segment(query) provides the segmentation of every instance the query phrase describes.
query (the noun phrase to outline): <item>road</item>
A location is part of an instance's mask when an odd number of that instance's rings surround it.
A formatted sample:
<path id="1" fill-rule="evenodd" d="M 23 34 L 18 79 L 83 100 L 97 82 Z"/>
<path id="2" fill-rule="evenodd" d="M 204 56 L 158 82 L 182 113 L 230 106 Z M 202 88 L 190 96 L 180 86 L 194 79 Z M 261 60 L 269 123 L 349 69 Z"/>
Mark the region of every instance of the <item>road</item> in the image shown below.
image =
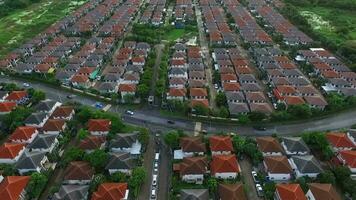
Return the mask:
<path id="1" fill-rule="evenodd" d="M 248 188 L 246 192 L 246 194 L 249 200 L 258 200 L 262 199 L 257 196 L 257 192 L 255 186 L 255 184 L 253 180 L 251 172 L 252 170 L 252 166 L 250 161 L 247 158 L 243 160 L 239 160 L 240 168 L 241 166 L 241 174 L 243 177 L 244 184 L 248 187 L 245 188 Z"/>
<path id="2" fill-rule="evenodd" d="M 152 178 L 153 170 L 153 165 L 155 150 L 155 141 L 153 137 L 151 135 L 148 146 L 144 155 L 143 167 L 146 169 L 147 173 L 147 177 L 142 186 L 141 187 L 140 193 L 138 197 L 139 200 L 145 200 L 149 199 L 151 191 Z"/>

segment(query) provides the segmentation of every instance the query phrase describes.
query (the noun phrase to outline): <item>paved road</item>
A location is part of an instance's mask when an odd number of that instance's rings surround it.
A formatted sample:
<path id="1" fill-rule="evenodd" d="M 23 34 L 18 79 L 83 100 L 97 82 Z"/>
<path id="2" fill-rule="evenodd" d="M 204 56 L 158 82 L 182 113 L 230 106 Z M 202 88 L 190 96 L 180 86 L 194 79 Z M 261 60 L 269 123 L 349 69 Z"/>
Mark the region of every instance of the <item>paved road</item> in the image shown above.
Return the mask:
<path id="1" fill-rule="evenodd" d="M 256 192 L 255 184 L 252 177 L 251 170 L 252 172 L 252 167 L 251 162 L 247 159 L 243 159 L 245 160 L 239 160 L 239 162 L 241 169 L 241 173 L 243 177 L 244 183 L 247 187 L 245 188 L 248 188 L 246 192 L 247 196 L 249 200 L 260 200 L 260 199 L 257 195 L 257 190 Z"/>
<path id="2" fill-rule="evenodd" d="M 159 186 L 158 195 L 158 200 L 165 200 L 169 199 L 169 192 L 171 180 L 170 180 L 172 176 L 171 177 L 172 170 L 170 162 L 172 161 L 172 157 L 171 153 L 170 148 L 161 143 L 160 148 L 160 154 L 161 158 L 160 159 L 159 171 L 158 188 Z"/>

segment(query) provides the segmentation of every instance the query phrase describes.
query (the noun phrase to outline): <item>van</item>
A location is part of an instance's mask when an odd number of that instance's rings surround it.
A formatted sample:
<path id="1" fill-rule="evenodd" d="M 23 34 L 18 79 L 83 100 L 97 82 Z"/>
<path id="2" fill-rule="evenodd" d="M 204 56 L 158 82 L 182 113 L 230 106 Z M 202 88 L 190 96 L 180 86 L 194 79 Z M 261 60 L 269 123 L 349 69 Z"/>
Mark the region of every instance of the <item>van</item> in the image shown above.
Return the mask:
<path id="1" fill-rule="evenodd" d="M 151 191 L 151 199 L 156 199 L 156 191 L 157 190 L 153 189 Z"/>
<path id="2" fill-rule="evenodd" d="M 155 153 L 155 161 L 158 161 L 159 159 L 160 153 Z"/>
<path id="3" fill-rule="evenodd" d="M 152 184 L 155 188 L 157 185 L 157 175 L 153 175 Z"/>

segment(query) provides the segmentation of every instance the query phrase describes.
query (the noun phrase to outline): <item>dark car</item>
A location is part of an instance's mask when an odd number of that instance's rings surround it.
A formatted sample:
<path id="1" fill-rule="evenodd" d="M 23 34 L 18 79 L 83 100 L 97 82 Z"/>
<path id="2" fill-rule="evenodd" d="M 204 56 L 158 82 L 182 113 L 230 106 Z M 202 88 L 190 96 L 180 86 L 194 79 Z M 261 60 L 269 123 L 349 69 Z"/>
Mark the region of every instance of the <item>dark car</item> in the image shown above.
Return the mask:
<path id="1" fill-rule="evenodd" d="M 167 123 L 170 124 L 175 124 L 175 122 L 171 120 L 168 120 Z"/>
<path id="2" fill-rule="evenodd" d="M 255 126 L 253 128 L 256 130 L 261 131 L 265 131 L 268 129 L 266 127 L 260 126 Z"/>

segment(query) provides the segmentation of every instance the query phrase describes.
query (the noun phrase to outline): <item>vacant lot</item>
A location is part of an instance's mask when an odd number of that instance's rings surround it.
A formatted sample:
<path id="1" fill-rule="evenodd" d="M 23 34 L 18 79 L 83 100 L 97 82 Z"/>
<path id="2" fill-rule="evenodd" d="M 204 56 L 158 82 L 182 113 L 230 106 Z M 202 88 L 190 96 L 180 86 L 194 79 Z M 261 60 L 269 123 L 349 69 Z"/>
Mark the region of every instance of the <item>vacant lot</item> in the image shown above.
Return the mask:
<path id="1" fill-rule="evenodd" d="M 15 48 L 19 46 L 26 41 L 37 35 L 52 24 L 65 16 L 81 5 L 82 5 L 88 0 L 42 0 L 41 2 L 32 5 L 22 10 L 15 11 L 9 15 L 0 19 L 0 57 L 2 57 L 10 51 Z"/>

